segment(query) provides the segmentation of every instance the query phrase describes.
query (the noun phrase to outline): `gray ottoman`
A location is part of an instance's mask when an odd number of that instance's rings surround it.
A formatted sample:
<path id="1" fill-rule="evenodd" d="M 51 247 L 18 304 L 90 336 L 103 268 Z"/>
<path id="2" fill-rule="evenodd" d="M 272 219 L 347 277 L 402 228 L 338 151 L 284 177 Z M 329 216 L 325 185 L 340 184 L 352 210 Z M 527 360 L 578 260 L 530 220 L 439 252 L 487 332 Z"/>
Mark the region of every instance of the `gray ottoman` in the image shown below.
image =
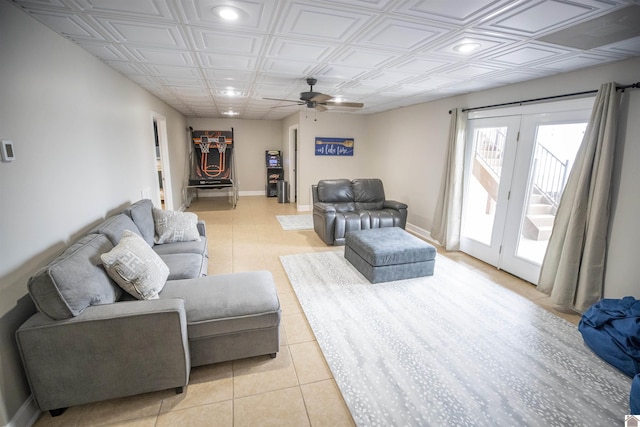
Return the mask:
<path id="1" fill-rule="evenodd" d="M 384 282 L 433 275 L 436 252 L 436 248 L 425 242 L 397 227 L 386 227 L 388 228 L 367 229 L 348 232 L 345 236 L 345 258 L 372 283 Z"/>

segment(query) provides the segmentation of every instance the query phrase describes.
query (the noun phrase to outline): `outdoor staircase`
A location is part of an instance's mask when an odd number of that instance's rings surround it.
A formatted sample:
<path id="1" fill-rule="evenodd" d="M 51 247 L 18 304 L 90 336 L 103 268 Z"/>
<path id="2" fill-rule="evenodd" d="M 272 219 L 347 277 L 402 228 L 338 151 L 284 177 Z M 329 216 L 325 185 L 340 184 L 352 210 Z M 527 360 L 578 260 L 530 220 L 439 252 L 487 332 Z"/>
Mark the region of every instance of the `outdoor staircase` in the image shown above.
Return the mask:
<path id="1" fill-rule="evenodd" d="M 536 166 L 535 179 L 532 186 L 532 193 L 529 200 L 522 230 L 523 236 L 528 239 L 539 241 L 548 240 L 552 230 L 560 194 L 566 181 L 567 166 L 568 162 L 562 162 L 542 146 L 538 144 L 535 158 Z M 501 173 L 503 156 L 503 144 L 497 134 L 495 138 L 489 138 L 476 146 L 472 170 L 472 174 L 487 192 L 486 214 L 490 213 L 494 206 L 498 195 L 499 177 Z M 545 172 L 538 175 L 537 168 Z M 545 188 L 544 192 L 541 188 Z"/>
<path id="2" fill-rule="evenodd" d="M 540 241 L 549 239 L 552 229 L 555 217 L 555 207 L 547 198 L 538 191 L 534 189 L 525 217 L 523 227 L 523 234 L 525 238 Z"/>

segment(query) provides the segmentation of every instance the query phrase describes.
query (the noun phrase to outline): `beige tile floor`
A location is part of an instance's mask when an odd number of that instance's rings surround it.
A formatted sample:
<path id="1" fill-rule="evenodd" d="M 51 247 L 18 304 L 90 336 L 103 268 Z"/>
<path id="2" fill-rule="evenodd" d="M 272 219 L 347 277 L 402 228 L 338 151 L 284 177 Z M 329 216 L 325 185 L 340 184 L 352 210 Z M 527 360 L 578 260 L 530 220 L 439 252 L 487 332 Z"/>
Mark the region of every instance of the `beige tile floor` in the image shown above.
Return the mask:
<path id="1" fill-rule="evenodd" d="M 193 202 L 189 209 L 206 221 L 210 257 L 209 274 L 265 269 L 271 271 L 275 279 L 282 308 L 281 350 L 275 359 L 265 356 L 194 368 L 186 392 L 179 395 L 170 390 L 69 408 L 61 416 L 53 418 L 46 412 L 41 415 L 35 426 L 96 426 L 100 425 L 141 427 L 190 426 L 353 426 L 353 421 L 279 260 L 280 255 L 334 249 L 325 245 L 312 230 L 296 231 L 283 231 L 275 216 L 297 214 L 294 204 L 278 204 L 276 198 L 256 197 L 241 197 L 235 209 L 231 209 L 226 197 L 202 198 Z M 497 283 L 531 300 L 548 310 L 576 324 L 579 320 L 579 315 L 555 311 L 545 295 L 537 291 L 534 286 L 462 253 L 449 253 L 438 247 L 439 253 L 475 270 Z"/>

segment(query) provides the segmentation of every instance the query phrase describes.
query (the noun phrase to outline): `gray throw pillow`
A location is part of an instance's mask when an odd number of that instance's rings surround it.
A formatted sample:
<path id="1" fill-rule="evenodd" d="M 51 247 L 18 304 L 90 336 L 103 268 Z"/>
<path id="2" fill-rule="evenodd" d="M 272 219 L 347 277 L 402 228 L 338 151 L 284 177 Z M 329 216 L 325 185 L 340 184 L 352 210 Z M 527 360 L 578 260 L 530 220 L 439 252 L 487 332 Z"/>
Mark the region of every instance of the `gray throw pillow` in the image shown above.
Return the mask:
<path id="1" fill-rule="evenodd" d="M 163 288 L 169 273 L 169 269 L 162 259 L 158 256 L 143 238 L 131 231 L 125 230 L 119 243 L 110 251 L 101 255 L 101 259 L 109 276 L 128 293 L 138 299 L 158 299 L 158 294 Z"/>
<path id="2" fill-rule="evenodd" d="M 200 236 L 197 227 L 198 218 L 196 214 L 189 212 L 184 212 L 158 209 L 153 207 L 153 215 L 155 227 L 155 243 L 159 244 L 180 242 L 189 241 L 200 241 Z"/>

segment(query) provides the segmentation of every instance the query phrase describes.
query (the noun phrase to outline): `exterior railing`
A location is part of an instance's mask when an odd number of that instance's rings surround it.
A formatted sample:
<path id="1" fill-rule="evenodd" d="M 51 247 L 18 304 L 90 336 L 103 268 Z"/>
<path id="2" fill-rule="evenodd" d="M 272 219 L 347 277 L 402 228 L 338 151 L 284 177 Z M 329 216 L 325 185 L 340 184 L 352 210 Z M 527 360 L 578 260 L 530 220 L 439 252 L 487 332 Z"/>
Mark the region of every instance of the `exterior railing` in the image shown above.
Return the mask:
<path id="1" fill-rule="evenodd" d="M 479 133 L 474 137 L 477 142 L 475 148 L 475 156 L 485 164 L 490 171 L 494 173 L 498 179 L 500 176 L 502 167 L 504 147 L 506 138 L 506 128 L 482 128 L 475 131 Z"/>
<path id="2" fill-rule="evenodd" d="M 539 194 L 543 195 L 554 208 L 557 208 L 566 183 L 569 170 L 569 160 L 562 161 L 541 144 L 537 144 L 535 152 L 533 183 Z"/>

